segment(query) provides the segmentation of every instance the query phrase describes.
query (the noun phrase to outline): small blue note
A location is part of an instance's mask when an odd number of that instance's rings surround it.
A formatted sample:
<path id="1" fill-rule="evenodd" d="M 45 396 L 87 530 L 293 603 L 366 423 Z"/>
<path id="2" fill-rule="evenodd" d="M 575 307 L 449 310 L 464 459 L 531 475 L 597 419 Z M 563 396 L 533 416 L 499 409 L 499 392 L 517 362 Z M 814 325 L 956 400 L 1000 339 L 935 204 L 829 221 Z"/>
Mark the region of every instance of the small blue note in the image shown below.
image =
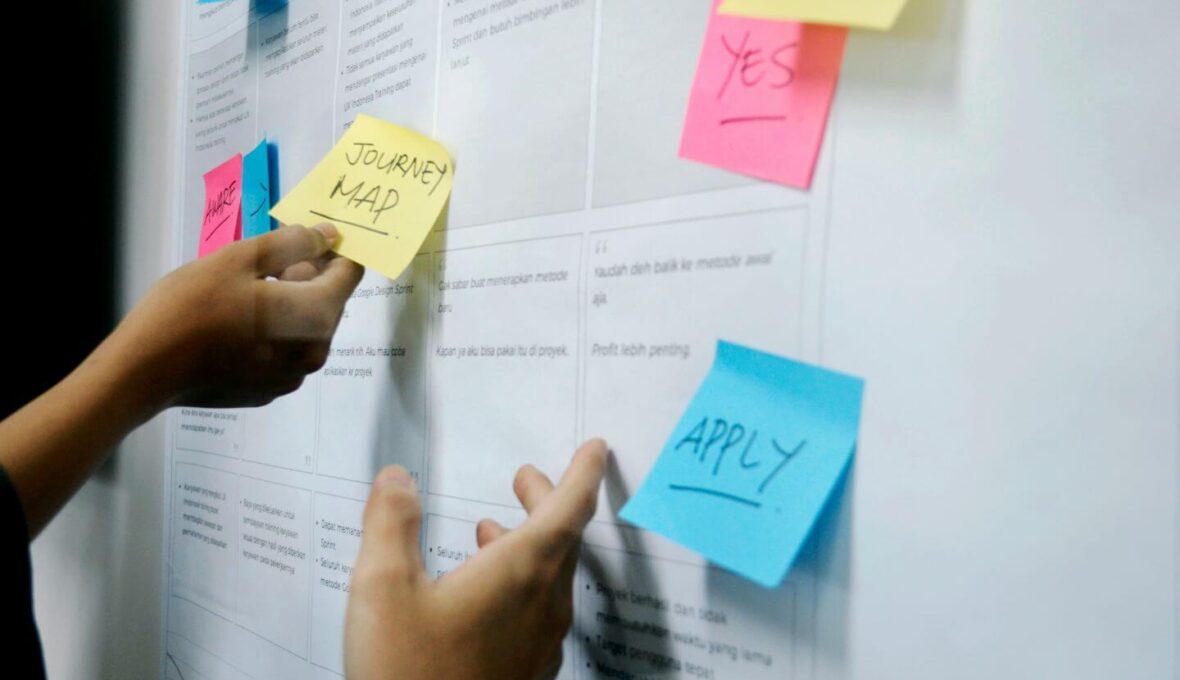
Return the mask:
<path id="1" fill-rule="evenodd" d="M 269 214 L 272 204 L 272 186 L 270 167 L 270 156 L 267 139 L 263 139 L 243 160 L 243 190 L 242 197 L 243 238 L 248 238 L 269 232 L 273 227 L 272 219 Z"/>
<path id="2" fill-rule="evenodd" d="M 810 531 L 850 463 L 856 442 L 863 388 L 863 380 L 719 340 L 713 366 L 672 433 L 648 477 L 619 514 L 623 519 L 669 538 L 704 555 L 713 562 L 769 588 L 777 587 L 787 574 Z"/>
<path id="3" fill-rule="evenodd" d="M 251 0 L 255 10 L 261 13 L 265 13 L 279 8 L 284 7 L 288 4 L 288 0 Z M 225 1 L 223 0 L 197 0 L 197 4 L 210 4 Z"/>

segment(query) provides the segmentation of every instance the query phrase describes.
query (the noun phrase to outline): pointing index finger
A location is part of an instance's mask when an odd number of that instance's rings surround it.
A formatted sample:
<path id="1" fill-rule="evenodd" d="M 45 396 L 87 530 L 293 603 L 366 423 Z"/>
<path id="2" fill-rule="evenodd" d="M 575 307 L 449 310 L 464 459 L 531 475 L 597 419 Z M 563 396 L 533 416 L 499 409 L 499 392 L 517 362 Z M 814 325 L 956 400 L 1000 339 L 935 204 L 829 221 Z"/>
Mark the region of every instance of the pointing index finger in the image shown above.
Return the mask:
<path id="1" fill-rule="evenodd" d="M 577 451 L 557 486 L 546 498 L 530 519 L 534 521 L 537 528 L 549 535 L 550 540 L 556 538 L 568 545 L 577 543 L 583 530 L 595 513 L 599 488 L 605 473 L 607 454 L 607 448 L 604 440 L 595 438 L 585 442 Z"/>

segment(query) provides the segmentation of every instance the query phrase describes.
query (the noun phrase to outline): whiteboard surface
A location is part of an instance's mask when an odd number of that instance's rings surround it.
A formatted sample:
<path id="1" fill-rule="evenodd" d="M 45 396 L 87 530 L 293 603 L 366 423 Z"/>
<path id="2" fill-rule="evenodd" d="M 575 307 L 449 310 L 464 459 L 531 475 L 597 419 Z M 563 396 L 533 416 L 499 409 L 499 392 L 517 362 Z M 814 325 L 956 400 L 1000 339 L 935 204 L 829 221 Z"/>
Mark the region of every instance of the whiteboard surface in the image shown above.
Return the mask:
<path id="1" fill-rule="evenodd" d="M 1135 9 L 1098 2 L 912 2 L 893 35 L 856 34 L 849 42 L 839 95 L 822 345 L 823 362 L 868 377 L 844 574 L 830 574 L 832 660 L 836 677 L 1176 678 L 1177 674 L 1177 492 L 1180 408 L 1180 205 L 1176 201 L 1180 147 L 1180 45 L 1152 26 L 1176 26 L 1180 16 L 1174 3 L 1136 3 Z"/>
<path id="2" fill-rule="evenodd" d="M 826 520 L 819 553 L 799 568 L 814 579 L 816 625 L 798 641 L 812 650 L 814 678 L 956 677 L 1177 678 L 1178 506 L 1180 439 L 1180 211 L 1177 207 L 1180 101 L 1171 86 L 1180 80 L 1180 48 L 1162 28 L 1177 25 L 1177 8 L 1166 2 L 1143 2 L 1132 11 L 1094 1 L 1037 3 L 913 0 L 892 34 L 854 33 L 850 39 L 826 151 L 831 192 L 821 253 L 820 290 L 805 301 L 816 332 L 802 336 L 800 354 L 866 377 L 868 384 L 856 471 L 838 512 Z M 85 535 L 92 555 L 102 541 L 157 525 L 135 514 L 119 513 L 106 533 L 90 514 L 68 510 L 35 545 L 39 620 L 55 677 L 90 677 L 94 659 L 113 658 L 99 623 L 114 617 L 140 628 L 157 613 L 125 596 L 112 603 L 101 594 L 114 575 L 63 568 Z M 135 467 L 165 446 L 139 439 L 126 474 L 109 473 L 75 502 L 104 508 L 98 493 L 124 496 L 143 486 Z M 130 104 L 146 129 L 167 130 L 179 116 L 165 91 Z M 175 45 L 147 43 L 135 62 L 171 64 Z M 130 238 L 149 237 L 159 225 L 136 219 Z M 156 657 L 157 648 L 118 649 L 119 658 Z M 157 159 L 133 161 L 139 181 L 162 174 L 143 170 Z M 633 186 L 601 184 L 627 201 Z M 721 182 L 692 172 L 684 181 Z M 144 563 L 165 557 L 142 548 Z"/>

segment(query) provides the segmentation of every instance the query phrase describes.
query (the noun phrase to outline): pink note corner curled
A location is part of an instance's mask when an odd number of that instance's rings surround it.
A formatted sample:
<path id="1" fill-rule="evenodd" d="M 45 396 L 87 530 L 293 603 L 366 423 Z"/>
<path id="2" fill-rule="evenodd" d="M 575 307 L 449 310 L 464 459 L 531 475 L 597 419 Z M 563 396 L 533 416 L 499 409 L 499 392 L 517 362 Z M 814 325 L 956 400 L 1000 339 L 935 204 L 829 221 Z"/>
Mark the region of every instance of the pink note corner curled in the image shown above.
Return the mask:
<path id="1" fill-rule="evenodd" d="M 715 1 L 689 100 L 679 151 L 680 157 L 805 190 L 810 187 L 824 134 L 847 36 L 847 28 L 721 15 L 716 12 L 721 0 Z"/>
<path id="2" fill-rule="evenodd" d="M 241 238 L 241 197 L 243 158 L 240 152 L 204 175 L 205 195 L 198 251 L 198 257 L 203 257 L 216 251 L 226 245 Z"/>

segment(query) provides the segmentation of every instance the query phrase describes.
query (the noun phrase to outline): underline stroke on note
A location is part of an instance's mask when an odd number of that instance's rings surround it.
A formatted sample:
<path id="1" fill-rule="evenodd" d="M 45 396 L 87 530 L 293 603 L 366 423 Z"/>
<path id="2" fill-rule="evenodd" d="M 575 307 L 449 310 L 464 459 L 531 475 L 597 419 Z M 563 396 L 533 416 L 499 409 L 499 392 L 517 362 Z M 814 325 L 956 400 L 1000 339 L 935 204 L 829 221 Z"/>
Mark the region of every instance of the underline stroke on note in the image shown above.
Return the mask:
<path id="1" fill-rule="evenodd" d="M 214 234 L 217 230 L 229 220 L 233 213 L 225 217 L 211 230 L 207 234 L 204 239 L 204 241 L 208 241 Z"/>
<path id="2" fill-rule="evenodd" d="M 388 232 L 382 231 L 375 228 L 353 222 L 335 217 L 313 210 L 309 210 L 310 213 L 319 217 L 335 222 L 337 222 L 359 228 L 385 236 L 389 236 Z"/>
<path id="3" fill-rule="evenodd" d="M 724 118 L 720 119 L 719 124 L 726 125 L 736 123 L 763 122 L 784 122 L 788 117 L 784 115 L 753 115 L 751 116 L 740 116 Z"/>
<path id="4" fill-rule="evenodd" d="M 683 491 L 704 494 L 728 500 L 756 508 L 761 508 L 762 503 L 754 500 L 712 489 L 701 487 L 677 484 L 669 484 L 669 489 L 677 491 Z"/>

